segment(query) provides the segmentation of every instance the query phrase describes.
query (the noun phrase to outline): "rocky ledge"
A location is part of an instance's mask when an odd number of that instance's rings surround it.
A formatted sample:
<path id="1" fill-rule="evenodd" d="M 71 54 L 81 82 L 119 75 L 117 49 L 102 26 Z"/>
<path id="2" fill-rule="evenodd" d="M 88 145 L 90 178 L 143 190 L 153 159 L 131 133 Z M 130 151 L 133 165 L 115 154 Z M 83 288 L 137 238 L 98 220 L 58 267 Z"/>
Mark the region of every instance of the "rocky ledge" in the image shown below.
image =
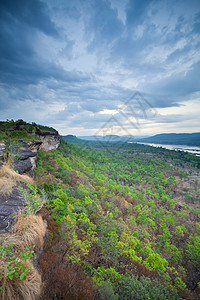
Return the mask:
<path id="1" fill-rule="evenodd" d="M 40 149 L 47 151 L 53 150 L 57 149 L 60 143 L 60 138 L 59 134 L 55 129 L 37 125 L 32 123 L 32 125 L 20 120 L 11 125 L 8 126 L 7 122 L 1 122 L 0 126 L 0 130 L 8 134 L 8 138 L 6 142 L 1 141 L 0 144 L 0 173 L 1 171 L 1 167 L 6 161 L 10 154 L 13 153 L 14 159 L 12 165 L 13 169 L 17 172 L 15 176 L 18 174 L 22 175 L 25 174 L 34 177 L 33 171 L 36 166 L 37 158 L 37 154 Z M 24 206 L 23 199 L 18 187 L 20 185 L 24 187 L 23 183 L 19 183 L 15 186 L 12 186 L 10 194 L 4 194 L 0 192 L 0 233 L 9 230 L 13 222 L 13 214 L 17 215 L 19 210 L 23 210 Z M 16 140 L 12 139 L 13 132 L 16 136 L 20 132 L 31 129 L 31 133 L 27 132 L 35 139 L 31 141 L 27 139 L 26 142 L 22 139 Z M 7 142 L 9 140 L 9 145 Z"/>
<path id="2" fill-rule="evenodd" d="M 18 145 L 18 149 L 17 158 L 13 163 L 13 166 L 15 170 L 19 172 L 19 174 L 23 174 L 26 173 L 32 176 L 33 176 L 33 169 L 36 167 L 37 155 L 38 150 L 43 149 L 41 150 L 47 151 L 54 150 L 58 148 L 60 141 L 60 136 L 48 135 L 47 136 L 43 136 L 41 137 L 41 141 L 33 141 L 28 143 L 22 142 L 24 141 L 19 141 Z"/>
<path id="3" fill-rule="evenodd" d="M 38 264 L 44 248 L 45 243 L 48 239 L 48 232 L 47 225 L 40 215 L 26 215 L 26 208 L 23 193 L 19 188 L 28 189 L 26 182 L 33 184 L 33 170 L 36 166 L 37 158 L 37 154 L 40 149 L 47 151 L 57 149 L 60 143 L 60 137 L 57 131 L 51 128 L 34 124 L 29 124 L 21 120 L 18 121 L 0 122 L 0 212 L 0 245 L 6 247 L 12 247 L 14 241 L 13 251 L 15 251 L 17 259 L 21 260 L 17 255 L 27 247 L 31 247 L 35 246 L 32 258 L 27 260 L 25 267 L 31 267 L 31 269 L 27 274 L 27 278 L 22 281 L 18 278 L 4 282 L 4 299 L 19 299 L 26 300 L 28 294 L 30 299 L 38 299 L 41 291 L 42 283 L 41 276 L 38 271 Z M 25 211 L 25 217 L 18 212 Z M 3 257 L 0 262 L 0 266 L 4 264 Z M 29 284 L 34 280 L 35 286 Z M 12 167 L 9 165 L 12 159 Z M 10 291 L 14 294 L 10 296 Z M 23 283 L 24 288 L 21 288 Z"/>
<path id="4" fill-rule="evenodd" d="M 15 156 L 13 164 L 14 169 L 20 174 L 26 173 L 33 176 L 33 170 L 36 166 L 37 156 L 37 152 L 41 149 L 45 151 L 48 151 L 57 149 L 60 143 L 60 136 L 56 130 L 52 131 L 48 131 L 42 130 L 36 127 L 36 139 L 29 142 L 25 142 L 22 140 L 18 140 L 17 144 L 13 145 L 12 142 L 8 148 L 7 155 L 5 152 L 6 147 L 4 142 L 0 142 L 0 166 L 6 158 L 4 157 L 9 155 L 9 152 L 14 152 Z"/>

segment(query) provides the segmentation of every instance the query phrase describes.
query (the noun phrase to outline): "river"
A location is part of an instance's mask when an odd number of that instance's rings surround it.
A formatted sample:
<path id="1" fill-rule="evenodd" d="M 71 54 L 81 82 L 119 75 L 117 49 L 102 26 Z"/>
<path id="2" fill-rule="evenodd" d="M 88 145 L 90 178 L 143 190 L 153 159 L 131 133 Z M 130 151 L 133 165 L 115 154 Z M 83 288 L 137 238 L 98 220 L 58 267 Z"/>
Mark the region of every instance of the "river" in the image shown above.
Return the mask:
<path id="1" fill-rule="evenodd" d="M 200 156 L 200 147 L 196 146 L 180 145 L 163 144 L 147 143 L 137 142 L 138 144 L 142 144 L 151 146 L 156 147 L 161 147 L 166 149 L 178 151 L 182 151 L 187 152 L 193 154 L 197 156 Z"/>

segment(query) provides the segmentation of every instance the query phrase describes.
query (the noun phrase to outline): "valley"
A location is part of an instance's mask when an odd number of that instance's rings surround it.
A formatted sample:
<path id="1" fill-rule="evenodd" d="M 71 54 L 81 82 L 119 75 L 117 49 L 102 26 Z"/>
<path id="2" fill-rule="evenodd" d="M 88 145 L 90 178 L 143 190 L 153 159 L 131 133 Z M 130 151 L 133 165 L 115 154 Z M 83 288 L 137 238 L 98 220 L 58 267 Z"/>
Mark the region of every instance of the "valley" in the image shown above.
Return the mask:
<path id="1" fill-rule="evenodd" d="M 26 122 L 17 131 L 15 126 L 6 131 L 1 130 L 2 142 L 6 147 L 2 154 L 2 162 L 4 170 L 14 169 L 12 175 L 16 180 L 14 189 L 19 193 L 25 202 L 25 210 L 43 219 L 48 231 L 48 235 L 38 258 L 39 267 L 43 288 L 40 293 L 40 298 L 44 300 L 57 299 L 199 299 L 200 289 L 200 251 L 200 204 L 199 200 L 200 186 L 200 158 L 189 153 L 147 146 L 142 144 L 89 141 L 85 142 L 71 136 L 71 143 L 59 137 L 56 131 L 44 127 L 43 135 L 47 132 L 51 132 L 51 143 L 55 140 L 54 150 L 48 141 L 49 149 L 40 147 L 35 155 L 36 163 L 30 172 L 32 183 L 26 184 L 27 177 L 16 173 L 17 161 L 24 157 L 19 151 L 22 141 L 27 145 L 32 145 L 34 140 L 40 143 L 41 135 L 36 133 L 38 125 L 29 126 Z M 18 178 L 26 181 L 22 184 L 17 183 Z M 13 276 L 6 279 L 12 284 Z M 6 192 L 2 185 L 1 193 Z M 1 280 L 2 289 L 5 285 Z M 4 180 L 8 178 L 5 173 Z M 34 247 L 29 249 L 34 252 Z M 9 193 L 7 197 L 9 202 Z"/>

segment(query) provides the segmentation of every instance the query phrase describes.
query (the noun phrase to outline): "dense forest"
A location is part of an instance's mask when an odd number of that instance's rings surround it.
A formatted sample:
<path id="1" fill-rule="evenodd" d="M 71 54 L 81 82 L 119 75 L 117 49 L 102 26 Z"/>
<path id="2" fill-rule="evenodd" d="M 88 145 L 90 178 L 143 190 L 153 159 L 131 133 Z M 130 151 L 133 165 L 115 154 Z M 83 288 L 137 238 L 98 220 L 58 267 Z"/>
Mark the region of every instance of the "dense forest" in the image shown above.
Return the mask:
<path id="1" fill-rule="evenodd" d="M 157 149 L 140 145 L 125 145 L 119 150 L 118 145 L 108 144 L 93 144 L 97 148 L 81 147 L 62 141 L 59 149 L 50 153 L 40 152 L 35 173 L 38 178 L 38 182 L 44 188 L 48 195 L 52 226 L 49 248 L 44 254 L 41 263 L 42 269 L 46 268 L 45 272 L 46 280 L 49 284 L 45 294 L 47 299 L 53 299 L 53 294 L 57 294 L 58 299 L 62 299 L 63 295 L 69 293 L 69 297 L 112 299 L 198 299 L 199 289 L 200 238 L 199 207 L 199 158 L 194 156 L 162 149 Z M 69 281 L 67 286 L 65 276 Z M 53 261 L 48 261 L 51 256 Z"/>
<path id="2" fill-rule="evenodd" d="M 199 196 L 200 158 L 187 153 L 179 152 L 137 144 L 119 143 L 102 143 L 92 142 L 84 143 L 72 137 L 71 142 L 75 140 L 75 144 L 67 142 L 62 138 L 58 149 L 47 152 L 39 149 L 37 159 L 37 165 L 34 171 L 35 186 L 29 194 L 35 199 L 45 193 L 47 201 L 43 208 L 38 212 L 47 222 L 49 234 L 48 240 L 40 260 L 40 270 L 44 284 L 43 292 L 41 299 L 178 299 L 199 299 L 200 291 L 200 213 Z M 19 137 L 15 137 L 16 144 Z"/>

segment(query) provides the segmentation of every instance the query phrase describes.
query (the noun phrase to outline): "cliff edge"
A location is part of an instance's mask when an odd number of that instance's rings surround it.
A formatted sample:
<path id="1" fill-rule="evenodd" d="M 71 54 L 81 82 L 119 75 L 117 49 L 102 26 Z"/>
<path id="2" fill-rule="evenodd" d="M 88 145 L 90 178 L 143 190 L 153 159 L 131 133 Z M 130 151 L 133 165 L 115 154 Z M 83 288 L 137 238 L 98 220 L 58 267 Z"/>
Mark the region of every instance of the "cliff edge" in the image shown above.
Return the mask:
<path id="1" fill-rule="evenodd" d="M 19 299 L 30 300 L 37 299 L 40 295 L 42 284 L 41 276 L 38 271 L 38 263 L 44 247 L 44 244 L 48 236 L 48 232 L 46 223 L 38 213 L 45 202 L 45 195 L 36 194 L 36 188 L 34 188 L 34 173 L 33 171 L 36 166 L 37 160 L 37 154 L 39 150 L 50 151 L 58 148 L 60 141 L 60 137 L 58 133 L 55 129 L 33 123 L 31 124 L 27 123 L 22 120 L 15 121 L 0 122 L 0 261 L 0 299 Z M 36 201 L 36 205 L 30 201 L 31 198 Z"/>

